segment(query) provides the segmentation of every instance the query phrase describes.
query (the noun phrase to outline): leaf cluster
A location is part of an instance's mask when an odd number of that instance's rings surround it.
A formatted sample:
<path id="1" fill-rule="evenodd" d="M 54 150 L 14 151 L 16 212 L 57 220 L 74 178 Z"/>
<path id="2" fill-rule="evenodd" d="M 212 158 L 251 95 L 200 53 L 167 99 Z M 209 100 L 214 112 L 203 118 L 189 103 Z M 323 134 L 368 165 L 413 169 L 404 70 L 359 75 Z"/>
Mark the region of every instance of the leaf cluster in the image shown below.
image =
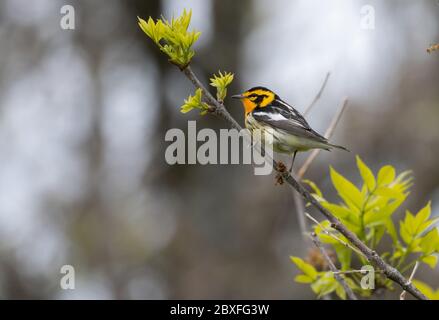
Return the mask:
<path id="1" fill-rule="evenodd" d="M 189 96 L 186 100 L 185 98 L 184 103 L 180 110 L 183 113 L 187 113 L 192 110 L 195 109 L 199 109 L 201 115 L 205 115 L 209 110 L 209 106 L 205 103 L 202 100 L 202 91 L 201 89 L 197 89 L 194 96 Z"/>
<path id="2" fill-rule="evenodd" d="M 234 73 L 224 72 L 224 74 L 220 71 L 219 70 L 219 75 L 214 74 L 212 78 L 210 80 L 210 84 L 211 86 L 216 88 L 217 90 L 217 94 L 216 96 L 218 101 L 223 102 L 227 95 L 227 88 L 232 82 L 234 78 Z"/>
<path id="3" fill-rule="evenodd" d="M 361 185 L 357 186 L 331 167 L 330 172 L 332 183 L 339 196 L 339 201 L 331 202 L 325 198 L 315 183 L 305 180 L 313 191 L 313 196 L 363 242 L 369 245 L 371 249 L 376 250 L 387 234 L 391 241 L 391 250 L 382 254 L 382 258 L 403 272 L 408 271 L 418 261 L 434 269 L 438 259 L 437 254 L 439 250 L 439 236 L 438 229 L 433 226 L 439 219 L 431 219 L 431 206 L 430 202 L 415 214 L 406 210 L 404 219 L 400 220 L 397 229 L 392 218 L 407 198 L 413 180 L 410 171 L 405 171 L 397 175 L 394 167 L 389 165 L 383 166 L 375 176 L 369 167 L 357 156 L 357 168 L 362 180 Z M 358 254 L 355 262 L 352 256 L 353 251 L 342 242 L 349 242 L 344 236 L 331 228 L 329 220 L 325 220 L 313 227 L 315 232 L 323 243 L 327 244 L 336 254 L 338 264 L 341 271 L 357 270 L 368 263 L 364 257 Z M 346 294 L 341 286 L 334 283 L 332 271 L 323 271 L 308 280 L 313 291 L 320 296 L 335 292 L 340 298 L 344 299 Z M 344 275 L 344 279 L 353 290 L 366 297 L 373 293 L 369 290 L 363 290 L 357 284 L 361 278 L 361 273 L 353 273 L 348 275 Z M 376 287 L 392 289 L 392 282 L 380 274 L 376 274 Z M 297 263 L 298 260 L 293 260 L 298 268 L 307 275 L 304 270 L 309 270 L 312 265 L 304 267 L 304 263 Z M 297 277 L 296 281 L 304 283 L 304 277 Z"/>
<path id="4" fill-rule="evenodd" d="M 195 54 L 195 52 L 192 47 L 198 39 L 202 32 L 194 31 L 187 31 L 191 20 L 192 12 L 191 10 L 188 11 L 184 10 L 181 16 L 177 18 L 172 18 L 170 22 L 164 18 L 158 19 L 155 22 L 150 16 L 147 22 L 138 16 L 138 25 L 147 36 L 152 39 L 155 44 L 168 56 L 170 61 L 183 69 L 190 63 Z"/>

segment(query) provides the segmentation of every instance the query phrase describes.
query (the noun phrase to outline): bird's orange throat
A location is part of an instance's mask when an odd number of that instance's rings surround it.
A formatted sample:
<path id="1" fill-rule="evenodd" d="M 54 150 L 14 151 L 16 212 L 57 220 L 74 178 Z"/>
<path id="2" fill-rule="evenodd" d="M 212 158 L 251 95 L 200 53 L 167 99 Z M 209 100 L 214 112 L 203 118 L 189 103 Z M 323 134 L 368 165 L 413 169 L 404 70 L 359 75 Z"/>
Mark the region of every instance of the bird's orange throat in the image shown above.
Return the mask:
<path id="1" fill-rule="evenodd" d="M 245 98 L 241 100 L 245 109 L 245 114 L 246 116 L 256 108 L 257 104 L 251 101 L 250 99 Z"/>

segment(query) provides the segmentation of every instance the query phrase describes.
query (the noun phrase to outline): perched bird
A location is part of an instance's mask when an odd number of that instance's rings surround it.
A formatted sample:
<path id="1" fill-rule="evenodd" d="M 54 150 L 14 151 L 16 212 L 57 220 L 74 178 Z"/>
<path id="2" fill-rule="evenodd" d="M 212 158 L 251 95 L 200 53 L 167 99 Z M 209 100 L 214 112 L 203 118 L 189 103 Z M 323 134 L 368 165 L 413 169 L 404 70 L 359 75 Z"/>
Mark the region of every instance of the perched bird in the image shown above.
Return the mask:
<path id="1" fill-rule="evenodd" d="M 245 125 L 252 133 L 257 129 L 261 130 L 261 134 L 265 133 L 269 138 L 275 152 L 282 153 L 291 154 L 293 158 L 291 166 L 289 170 L 291 172 L 297 152 L 307 151 L 311 149 L 324 149 L 329 151 L 334 148 L 350 151 L 346 148 L 338 145 L 330 144 L 327 139 L 312 129 L 302 115 L 293 107 L 284 101 L 274 92 L 264 87 L 254 87 L 239 95 L 232 96 L 231 98 L 240 99 L 243 104 L 245 111 Z"/>

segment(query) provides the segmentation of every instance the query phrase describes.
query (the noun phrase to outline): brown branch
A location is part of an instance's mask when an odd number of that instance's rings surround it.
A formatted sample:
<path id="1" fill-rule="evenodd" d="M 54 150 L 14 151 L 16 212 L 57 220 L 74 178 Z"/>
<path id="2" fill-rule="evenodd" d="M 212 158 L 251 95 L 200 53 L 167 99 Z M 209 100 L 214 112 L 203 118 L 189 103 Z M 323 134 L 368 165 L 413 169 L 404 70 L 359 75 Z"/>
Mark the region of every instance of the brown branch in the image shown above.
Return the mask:
<path id="1" fill-rule="evenodd" d="M 320 98 L 327 84 L 328 80 L 330 76 L 330 72 L 329 71 L 326 75 L 321 87 L 317 94 L 313 100 L 303 113 L 304 117 L 305 116 L 309 113 L 316 103 Z"/>
<path id="2" fill-rule="evenodd" d="M 321 224 L 313 217 L 310 214 L 306 213 L 305 212 L 306 217 L 315 223 L 321 228 L 322 232 L 326 234 L 328 236 L 334 239 L 346 247 L 357 253 L 358 255 L 363 257 L 367 259 L 367 257 L 360 251 L 356 248 L 352 246 L 348 243 L 344 241 L 334 234 L 332 233 L 326 228 Z"/>
<path id="3" fill-rule="evenodd" d="M 411 283 L 418 268 L 419 264 L 419 263 L 420 262 L 416 261 L 415 265 L 411 274 L 409 278 L 408 283 L 409 284 Z M 400 300 L 405 300 L 406 290 L 404 290 L 401 294 L 400 296 Z"/>
<path id="4" fill-rule="evenodd" d="M 297 213 L 299 225 L 302 234 L 306 236 L 307 228 L 306 220 L 304 216 L 304 206 L 302 197 L 294 190 L 292 190 L 294 199 L 295 208 Z M 324 135 L 328 140 L 331 137 L 346 108 L 348 101 L 346 97 L 343 101 L 342 105 L 332 119 L 330 124 L 327 129 Z M 296 179 L 300 181 L 303 177 L 310 166 L 317 156 L 321 150 L 319 149 L 314 149 L 311 153 L 306 159 L 304 163 L 296 175 Z M 324 89 L 326 83 L 330 73 L 328 73 L 322 88 L 317 96 L 318 98 L 321 94 L 323 88 Z"/>
<path id="5" fill-rule="evenodd" d="M 311 233 L 311 238 L 316 247 L 319 249 L 324 258 L 328 264 L 329 267 L 333 273 L 335 278 L 341 285 L 345 291 L 350 300 L 358 300 L 356 296 L 352 290 L 347 284 L 343 278 L 339 273 L 339 271 L 336 267 L 323 246 L 316 234 L 317 233 Z"/>
<path id="6" fill-rule="evenodd" d="M 282 175 L 286 181 L 301 194 L 304 199 L 309 202 L 322 214 L 330 221 L 331 227 L 343 234 L 350 242 L 353 245 L 361 251 L 366 256 L 368 261 L 377 268 L 384 271 L 386 276 L 393 281 L 399 284 L 402 288 L 410 293 L 418 299 L 427 300 L 427 297 L 423 294 L 412 284 L 407 282 L 403 275 L 396 269 L 388 264 L 374 251 L 365 244 L 333 215 L 318 202 L 306 189 L 291 176 L 287 172 Z"/>
<path id="7" fill-rule="evenodd" d="M 331 222 L 331 226 L 342 234 L 356 247 L 366 256 L 369 262 L 379 269 L 383 270 L 387 277 L 400 285 L 404 289 L 418 299 L 427 300 L 427 297 L 420 292 L 413 284 L 405 282 L 407 281 L 399 271 L 386 263 L 376 252 L 372 250 L 365 244 L 352 232 L 345 226 L 330 212 L 326 209 L 294 178 L 285 170 L 281 170 L 277 163 L 266 153 L 264 153 L 267 160 L 273 162 L 274 168 L 288 184 L 289 184 L 308 202 L 313 206 Z M 202 89 L 206 99 L 215 109 L 213 113 L 223 118 L 234 128 L 241 130 L 240 126 L 236 121 L 229 113 L 224 106 L 217 101 L 201 83 L 195 75 L 189 66 L 182 71 L 196 87 Z M 261 146 L 262 152 L 263 147 Z"/>
<path id="8" fill-rule="evenodd" d="M 338 274 L 351 274 L 358 273 L 363 274 L 367 274 L 370 272 L 367 270 L 348 270 L 344 271 L 339 271 L 335 273 Z M 384 271 L 382 270 L 374 270 L 375 273 L 384 273 Z"/>
<path id="9" fill-rule="evenodd" d="M 305 213 L 305 207 L 302 196 L 296 191 L 293 188 L 292 191 L 294 200 L 294 204 L 298 220 L 299 226 L 300 231 L 304 238 L 304 240 L 308 240 L 307 233 L 308 227 L 306 221 L 304 213 Z"/>
<path id="10" fill-rule="evenodd" d="M 304 205 L 303 200 L 299 193 L 294 190 L 292 190 L 296 212 L 298 218 L 299 226 L 301 232 L 305 240 L 308 239 L 307 234 L 307 225 L 306 220 L 304 214 L 305 209 Z M 320 98 L 327 84 L 328 80 L 330 76 L 330 71 L 326 75 L 321 87 L 317 94 L 314 98 L 310 105 L 305 109 L 304 114 L 305 116 L 309 113 L 316 103 Z M 301 180 L 300 176 L 297 180 Z"/>

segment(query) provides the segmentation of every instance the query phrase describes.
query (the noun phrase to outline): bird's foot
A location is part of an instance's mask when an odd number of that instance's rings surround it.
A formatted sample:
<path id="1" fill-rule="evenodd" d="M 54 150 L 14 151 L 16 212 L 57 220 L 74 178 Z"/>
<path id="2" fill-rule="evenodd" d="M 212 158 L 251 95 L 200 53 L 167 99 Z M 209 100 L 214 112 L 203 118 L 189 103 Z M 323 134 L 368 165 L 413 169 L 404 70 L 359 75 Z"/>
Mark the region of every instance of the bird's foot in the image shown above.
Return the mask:
<path id="1" fill-rule="evenodd" d="M 284 181 L 283 175 L 287 170 L 287 166 L 286 168 L 285 164 L 280 161 L 277 164 L 276 171 L 278 172 L 275 177 L 275 181 L 276 179 L 275 185 L 283 185 Z"/>

